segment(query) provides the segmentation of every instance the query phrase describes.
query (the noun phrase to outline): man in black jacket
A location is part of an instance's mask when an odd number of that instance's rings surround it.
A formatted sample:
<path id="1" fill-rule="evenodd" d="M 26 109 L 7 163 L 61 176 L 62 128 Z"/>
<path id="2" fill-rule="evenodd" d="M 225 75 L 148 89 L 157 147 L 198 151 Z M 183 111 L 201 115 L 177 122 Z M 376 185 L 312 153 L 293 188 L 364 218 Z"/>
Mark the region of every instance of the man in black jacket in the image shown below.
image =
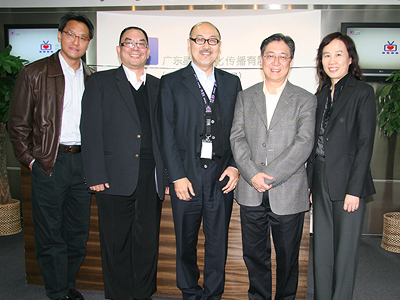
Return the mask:
<path id="1" fill-rule="evenodd" d="M 217 28 L 209 22 L 202 22 L 192 27 L 187 42 L 193 61 L 186 67 L 161 78 L 160 93 L 157 117 L 159 122 L 161 151 L 166 165 L 171 186 L 171 199 L 176 236 L 177 258 L 177 285 L 182 290 L 183 299 L 220 299 L 224 290 L 225 274 L 225 266 L 227 255 L 228 232 L 233 200 L 233 191 L 238 181 L 238 174 L 232 154 L 229 139 L 236 97 L 241 88 L 239 77 L 213 67 L 220 51 L 221 37 Z M 205 259 L 203 288 L 198 285 L 199 273 L 196 250 L 198 233 L 202 219 L 205 238 Z"/>
<path id="2" fill-rule="evenodd" d="M 138 27 L 128 27 L 122 31 L 119 43 L 116 49 L 122 64 L 119 68 L 97 73 L 89 80 L 83 97 L 81 127 L 83 161 L 86 180 L 88 185 L 96 194 L 99 216 L 100 237 L 105 297 L 111 299 L 150 299 L 151 295 L 156 292 L 156 277 L 161 206 L 164 195 L 166 176 L 155 134 L 154 119 L 154 109 L 158 95 L 159 79 L 146 73 L 144 66 L 149 56 L 148 39 L 146 32 Z"/>

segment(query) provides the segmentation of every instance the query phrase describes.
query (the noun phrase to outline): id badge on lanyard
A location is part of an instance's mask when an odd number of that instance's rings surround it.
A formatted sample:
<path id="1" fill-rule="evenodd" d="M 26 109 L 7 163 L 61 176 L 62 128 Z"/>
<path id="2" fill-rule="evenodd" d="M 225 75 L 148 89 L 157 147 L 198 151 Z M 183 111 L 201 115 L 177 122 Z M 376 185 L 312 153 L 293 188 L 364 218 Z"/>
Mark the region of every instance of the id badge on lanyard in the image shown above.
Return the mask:
<path id="1" fill-rule="evenodd" d="M 198 78 L 193 68 L 193 72 L 195 77 L 202 97 L 205 105 L 205 111 L 206 115 L 205 122 L 205 138 L 202 139 L 202 144 L 200 157 L 204 159 L 212 159 L 213 152 L 212 148 L 213 149 L 211 137 L 211 122 L 212 110 L 211 106 L 214 102 L 215 98 L 215 93 L 217 86 L 217 84 L 215 80 L 214 86 L 210 100 L 208 100 L 203 88 L 200 83 Z"/>
<path id="2" fill-rule="evenodd" d="M 211 130 L 211 113 L 206 113 L 206 124 L 205 128 L 206 128 L 205 138 L 202 139 L 202 144 L 201 153 L 200 157 L 203 158 L 208 159 L 212 159 L 212 149 Z"/>
<path id="3" fill-rule="evenodd" d="M 212 159 L 212 142 L 211 140 L 206 138 L 207 139 L 203 139 L 202 142 L 201 155 L 200 157 L 204 159 Z"/>

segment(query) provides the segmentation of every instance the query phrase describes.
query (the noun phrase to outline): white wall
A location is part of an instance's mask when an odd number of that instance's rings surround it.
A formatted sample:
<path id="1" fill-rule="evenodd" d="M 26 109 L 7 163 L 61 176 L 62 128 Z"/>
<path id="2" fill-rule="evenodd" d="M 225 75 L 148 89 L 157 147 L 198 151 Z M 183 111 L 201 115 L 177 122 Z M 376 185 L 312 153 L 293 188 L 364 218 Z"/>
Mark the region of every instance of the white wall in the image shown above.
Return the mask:
<path id="1" fill-rule="evenodd" d="M 292 37 L 296 44 L 296 49 L 294 61 L 289 80 L 293 83 L 315 93 L 316 83 L 314 63 L 316 51 L 320 41 L 320 11 L 301 11 L 294 12 L 288 11 L 266 15 L 259 11 L 246 11 L 185 11 L 185 15 L 172 11 L 142 12 L 97 12 L 97 60 L 98 70 L 107 69 L 119 66 L 116 50 L 120 33 L 127 26 L 138 26 L 144 29 L 150 37 L 155 37 L 159 39 L 159 45 L 158 66 L 148 66 L 148 72 L 158 77 L 164 74 L 186 66 L 190 59 L 187 49 L 187 40 L 190 28 L 199 21 L 210 21 L 220 30 L 222 38 L 222 50 L 218 67 L 237 74 L 241 79 L 244 89 L 262 80 L 262 73 L 260 69 L 260 47 L 262 40 L 272 34 L 279 32 Z"/>

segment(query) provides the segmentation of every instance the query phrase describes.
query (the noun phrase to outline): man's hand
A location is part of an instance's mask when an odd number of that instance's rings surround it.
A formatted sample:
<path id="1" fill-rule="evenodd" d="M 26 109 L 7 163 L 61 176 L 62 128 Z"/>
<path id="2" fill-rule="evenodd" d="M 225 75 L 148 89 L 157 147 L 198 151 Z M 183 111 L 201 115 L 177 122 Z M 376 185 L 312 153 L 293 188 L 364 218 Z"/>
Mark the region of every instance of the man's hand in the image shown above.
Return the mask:
<path id="1" fill-rule="evenodd" d="M 220 181 L 224 180 L 225 176 L 227 176 L 230 178 L 229 179 L 228 183 L 224 186 L 222 190 L 224 194 L 226 194 L 230 192 L 234 189 L 235 189 L 239 180 L 239 170 L 233 167 L 227 167 L 220 177 L 219 180 Z"/>
<path id="2" fill-rule="evenodd" d="M 356 211 L 359 207 L 359 202 L 360 198 L 358 197 L 347 194 L 346 195 L 345 197 L 343 209 L 348 212 L 352 212 Z"/>
<path id="3" fill-rule="evenodd" d="M 89 189 L 96 192 L 100 192 L 105 190 L 105 188 L 109 188 L 109 183 L 104 183 L 106 184 L 100 184 L 93 186 L 89 187 Z"/>
<path id="4" fill-rule="evenodd" d="M 183 178 L 178 180 L 174 182 L 174 186 L 175 192 L 177 196 L 180 200 L 188 201 L 192 199 L 192 196 L 196 196 L 195 195 L 191 182 L 187 179 L 189 178 L 185 177 Z"/>
<path id="5" fill-rule="evenodd" d="M 264 173 L 259 172 L 259 173 L 254 176 L 251 180 L 251 183 L 256 190 L 261 193 L 263 193 L 268 190 L 272 188 L 272 185 L 265 182 L 266 178 L 267 180 L 271 180 L 274 178 Z"/>

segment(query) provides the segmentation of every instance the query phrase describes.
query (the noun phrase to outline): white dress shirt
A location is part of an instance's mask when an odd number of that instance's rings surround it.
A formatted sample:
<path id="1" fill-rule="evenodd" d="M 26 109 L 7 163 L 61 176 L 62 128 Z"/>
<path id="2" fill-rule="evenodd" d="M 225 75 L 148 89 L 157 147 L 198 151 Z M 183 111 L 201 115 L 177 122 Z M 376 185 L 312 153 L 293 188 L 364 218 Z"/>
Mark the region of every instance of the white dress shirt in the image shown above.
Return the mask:
<path id="1" fill-rule="evenodd" d="M 65 86 L 63 106 L 62 121 L 60 139 L 60 144 L 69 145 L 80 145 L 81 143 L 80 127 L 81 109 L 81 103 L 84 90 L 84 77 L 82 63 L 77 71 L 71 68 L 59 52 L 59 58 L 65 81 Z"/>
<path id="2" fill-rule="evenodd" d="M 207 95 L 210 100 L 214 86 L 215 80 L 214 66 L 213 65 L 213 70 L 209 77 L 207 77 L 206 73 L 195 65 L 192 60 L 191 64 L 199 80 L 199 81 Z"/>
<path id="3" fill-rule="evenodd" d="M 285 80 L 284 84 L 280 87 L 276 89 L 277 93 L 275 94 L 270 94 L 268 91 L 267 87 L 264 81 L 263 91 L 265 96 L 267 120 L 268 130 L 275 110 L 283 90 L 286 84 L 287 80 Z M 266 159 L 266 164 L 268 164 L 267 157 Z"/>
<path id="4" fill-rule="evenodd" d="M 263 91 L 265 96 L 266 106 L 267 119 L 268 129 L 276 107 L 281 95 L 284 88 L 286 84 L 287 80 L 285 80 L 284 84 L 280 87 L 276 89 L 277 93 L 275 94 L 270 94 L 268 91 L 267 87 L 264 82 Z"/>
<path id="5" fill-rule="evenodd" d="M 136 73 L 131 70 L 125 66 L 123 65 L 122 64 L 125 73 L 128 80 L 135 89 L 136 90 L 137 90 L 141 87 L 142 83 L 145 85 L 146 79 L 146 72 L 144 68 L 143 75 L 140 76 L 140 80 L 142 81 L 137 81 L 137 77 Z"/>

